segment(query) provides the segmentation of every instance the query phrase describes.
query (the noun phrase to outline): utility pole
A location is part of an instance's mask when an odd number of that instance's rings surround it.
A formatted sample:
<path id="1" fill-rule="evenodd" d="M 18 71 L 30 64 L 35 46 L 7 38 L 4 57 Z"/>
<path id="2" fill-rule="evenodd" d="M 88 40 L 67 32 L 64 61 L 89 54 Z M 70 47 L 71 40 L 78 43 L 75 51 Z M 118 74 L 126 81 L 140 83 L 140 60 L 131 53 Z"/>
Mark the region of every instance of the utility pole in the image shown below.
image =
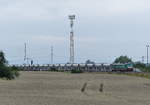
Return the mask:
<path id="1" fill-rule="evenodd" d="M 73 64 L 74 62 L 74 33 L 73 29 L 74 21 L 72 20 L 75 20 L 75 15 L 69 15 L 70 23 L 70 29 L 71 27 L 70 36 L 70 64 Z"/>
<path id="2" fill-rule="evenodd" d="M 149 50 L 149 45 L 146 45 L 147 49 L 147 68 L 149 64 L 149 54 L 148 56 Z"/>
<path id="3" fill-rule="evenodd" d="M 51 46 L 51 64 L 53 64 L 53 55 L 54 57 L 53 50 L 53 46 Z"/>
<path id="4" fill-rule="evenodd" d="M 142 63 L 144 63 L 144 56 L 142 56 Z"/>
<path id="5" fill-rule="evenodd" d="M 25 42 L 24 47 L 25 47 L 24 50 L 24 61 L 28 60 L 27 59 L 27 47 L 26 49 L 27 46 Z"/>

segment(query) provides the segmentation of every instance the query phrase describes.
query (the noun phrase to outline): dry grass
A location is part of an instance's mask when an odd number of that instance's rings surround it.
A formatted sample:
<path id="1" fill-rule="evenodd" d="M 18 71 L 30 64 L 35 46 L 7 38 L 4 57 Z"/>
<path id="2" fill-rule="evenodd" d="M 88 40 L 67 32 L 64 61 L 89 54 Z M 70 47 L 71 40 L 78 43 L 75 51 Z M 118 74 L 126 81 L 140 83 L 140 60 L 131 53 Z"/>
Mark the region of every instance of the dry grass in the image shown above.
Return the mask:
<path id="1" fill-rule="evenodd" d="M 135 77 L 122 75 L 106 74 L 85 73 L 81 74 L 75 74 L 51 72 L 21 72 L 21 77 L 16 80 L 8 81 L 4 80 L 0 80 L 0 105 L 150 105 L 150 79 L 142 78 Z M 104 83 L 105 85 L 105 90 L 103 93 L 99 92 L 100 83 Z M 81 93 L 81 88 L 85 82 L 87 82 L 86 93 Z"/>

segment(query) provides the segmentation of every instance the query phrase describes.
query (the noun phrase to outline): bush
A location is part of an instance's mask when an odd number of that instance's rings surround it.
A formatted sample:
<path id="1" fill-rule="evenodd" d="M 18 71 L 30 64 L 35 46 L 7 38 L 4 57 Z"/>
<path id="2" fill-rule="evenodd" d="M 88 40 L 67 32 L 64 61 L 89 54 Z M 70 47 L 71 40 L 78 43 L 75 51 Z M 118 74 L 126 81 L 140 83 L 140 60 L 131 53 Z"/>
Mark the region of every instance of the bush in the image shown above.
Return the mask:
<path id="1" fill-rule="evenodd" d="M 78 70 L 74 69 L 70 71 L 72 72 L 70 73 L 83 73 L 83 71 L 82 70 Z"/>
<path id="2" fill-rule="evenodd" d="M 14 79 L 20 75 L 18 71 L 11 68 L 10 67 L 0 66 L 0 78 L 5 78 L 9 80 L 10 80 Z"/>
<path id="3" fill-rule="evenodd" d="M 50 71 L 57 72 L 58 71 L 55 67 L 51 67 Z"/>
<path id="4" fill-rule="evenodd" d="M 14 70 L 19 71 L 20 69 L 20 68 L 15 66 L 14 64 L 11 68 Z"/>
<path id="5" fill-rule="evenodd" d="M 146 65 L 143 63 L 139 62 L 135 62 L 134 65 L 135 68 L 146 68 Z"/>

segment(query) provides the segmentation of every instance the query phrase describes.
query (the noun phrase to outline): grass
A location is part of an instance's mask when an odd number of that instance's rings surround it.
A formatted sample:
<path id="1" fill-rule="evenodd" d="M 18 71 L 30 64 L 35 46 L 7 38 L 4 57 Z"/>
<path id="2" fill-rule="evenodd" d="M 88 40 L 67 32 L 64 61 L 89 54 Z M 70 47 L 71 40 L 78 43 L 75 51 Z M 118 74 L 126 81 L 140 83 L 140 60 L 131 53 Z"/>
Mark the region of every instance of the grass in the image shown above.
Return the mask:
<path id="1" fill-rule="evenodd" d="M 122 73 L 108 72 L 102 72 L 99 74 L 109 74 L 122 75 L 132 76 L 145 78 L 150 79 L 150 73 L 149 72 L 137 73 L 132 72 L 130 73 Z"/>
<path id="2" fill-rule="evenodd" d="M 107 73 L 105 74 L 110 74 L 123 75 L 132 76 L 145 78 L 150 79 L 150 73 L 145 73 L 147 72 L 143 73 L 132 73 L 134 72 L 128 73 L 115 73 L 109 72 L 111 73 Z"/>
<path id="3" fill-rule="evenodd" d="M 76 75 L 71 73 L 53 72 L 40 71 L 40 72 L 35 71 L 33 72 L 27 72 L 23 71 L 25 72 L 20 72 L 21 76 L 15 80 L 11 81 L 4 80 L 0 81 L 0 105 L 138 105 L 149 105 L 149 98 L 150 96 L 149 91 L 150 83 L 148 79 L 140 78 L 133 78 L 129 76 L 124 76 L 111 74 L 89 73 L 84 73 Z M 99 85 L 103 82 L 105 90 L 104 89 L 103 93 L 99 91 L 100 87 L 102 88 L 104 87 Z M 81 90 L 82 86 L 84 91 L 82 93 Z M 87 82 L 87 86 L 85 86 L 86 84 Z"/>
<path id="4" fill-rule="evenodd" d="M 150 79 L 150 74 L 148 73 L 127 73 L 124 75 L 133 76 L 139 77 L 146 78 Z"/>

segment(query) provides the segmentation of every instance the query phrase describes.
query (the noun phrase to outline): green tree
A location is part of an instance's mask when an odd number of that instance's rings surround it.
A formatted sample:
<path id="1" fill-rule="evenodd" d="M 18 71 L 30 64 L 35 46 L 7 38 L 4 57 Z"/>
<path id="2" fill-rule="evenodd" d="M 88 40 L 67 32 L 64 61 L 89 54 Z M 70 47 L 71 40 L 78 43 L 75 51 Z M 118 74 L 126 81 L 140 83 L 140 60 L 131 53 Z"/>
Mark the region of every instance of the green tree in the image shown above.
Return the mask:
<path id="1" fill-rule="evenodd" d="M 96 63 L 90 60 L 88 60 L 84 63 L 87 64 L 94 64 Z"/>
<path id="2" fill-rule="evenodd" d="M 6 59 L 5 60 L 5 55 L 1 50 L 0 53 L 0 65 L 3 66 L 7 64 L 8 63 Z"/>
<path id="3" fill-rule="evenodd" d="M 12 68 L 14 67 L 8 67 L 7 63 L 8 65 L 8 63 L 5 57 L 5 55 L 1 50 L 0 52 L 0 78 L 4 78 L 9 79 L 9 80 L 14 79 L 19 76 L 19 72 L 15 69 Z"/>
<path id="4" fill-rule="evenodd" d="M 127 56 L 121 56 L 117 58 L 116 58 L 114 62 L 115 63 L 131 63 L 133 61 Z"/>

